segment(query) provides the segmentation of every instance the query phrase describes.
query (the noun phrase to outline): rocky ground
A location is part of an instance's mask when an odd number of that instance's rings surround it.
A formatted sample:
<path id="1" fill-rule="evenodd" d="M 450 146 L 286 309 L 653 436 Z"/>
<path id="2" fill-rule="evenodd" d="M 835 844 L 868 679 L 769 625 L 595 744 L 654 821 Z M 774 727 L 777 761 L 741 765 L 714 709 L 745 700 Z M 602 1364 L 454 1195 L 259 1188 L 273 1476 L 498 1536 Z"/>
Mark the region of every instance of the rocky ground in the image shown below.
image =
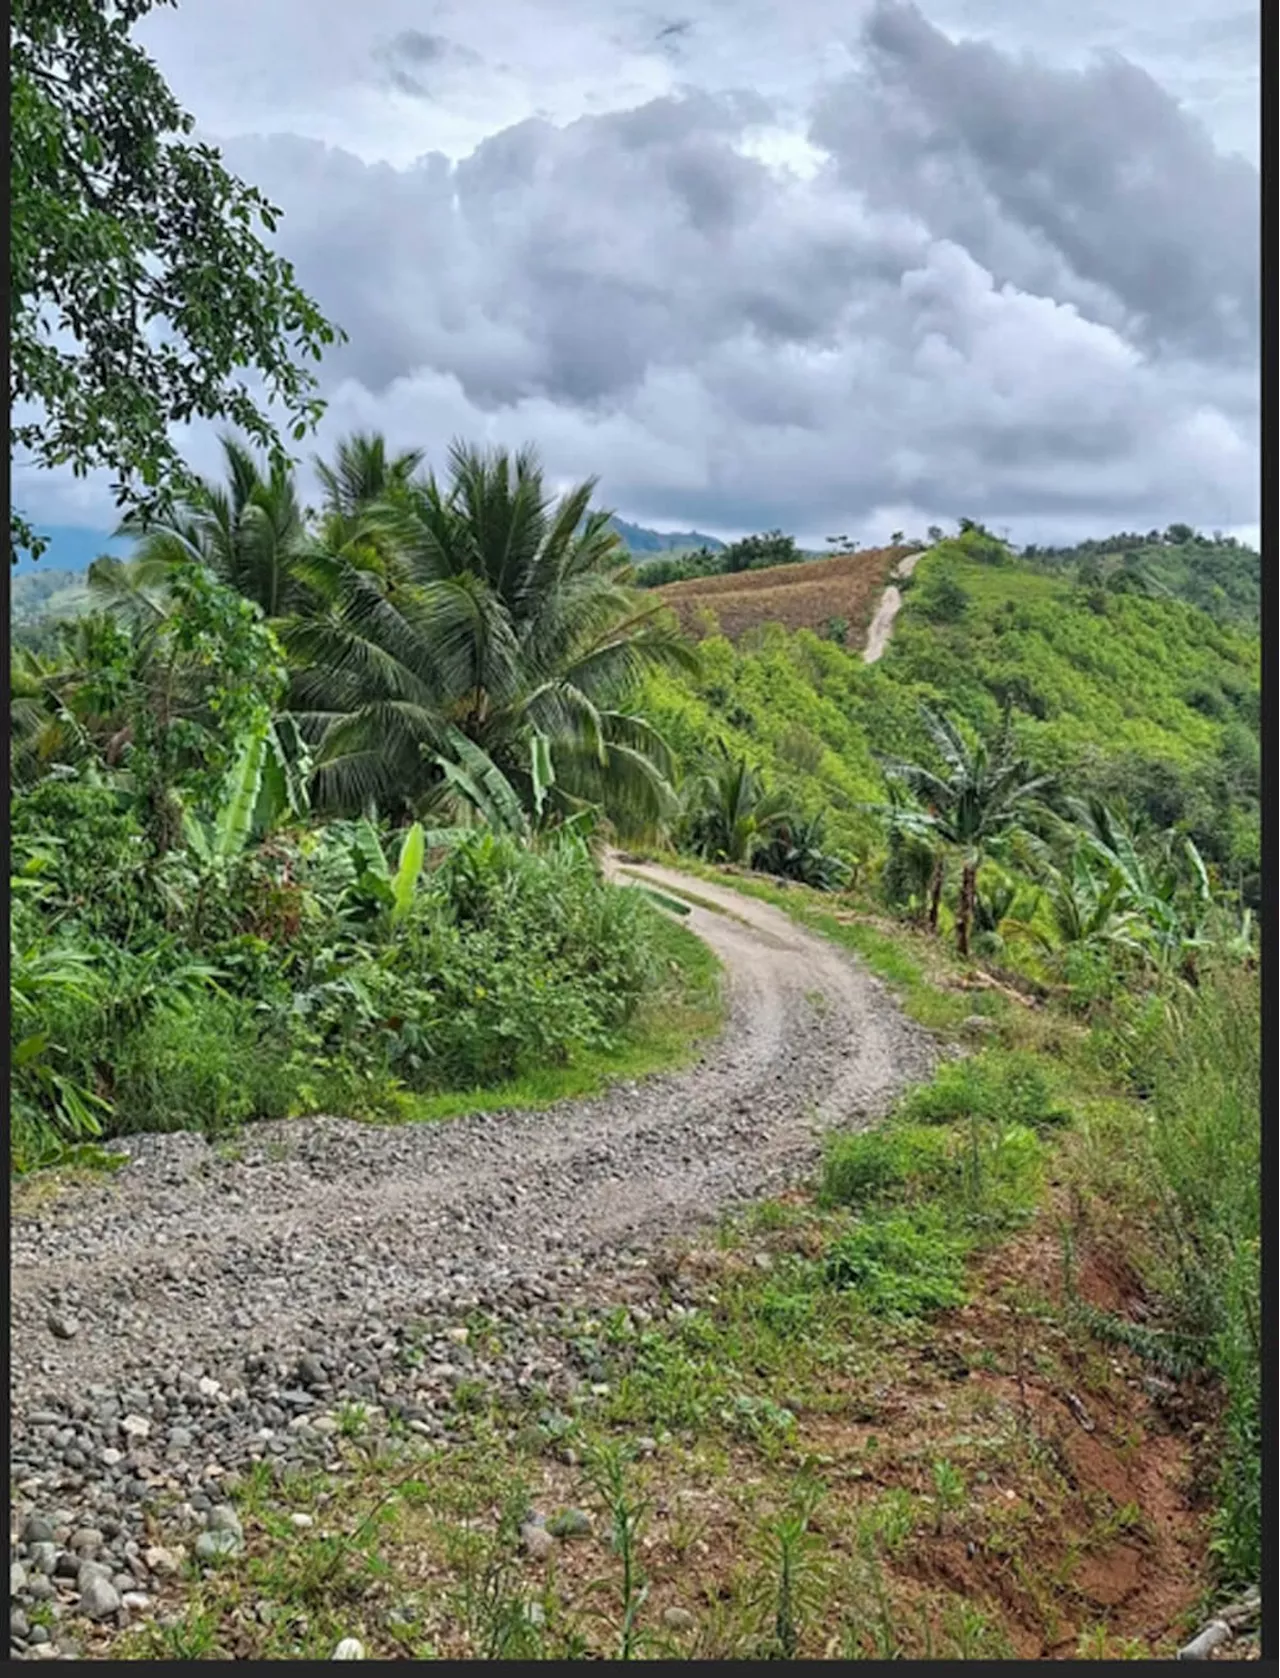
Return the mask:
<path id="1" fill-rule="evenodd" d="M 726 1032 L 696 1067 L 542 1113 L 483 1115 L 440 1125 L 381 1129 L 329 1117 L 253 1127 L 234 1148 L 183 1135 L 132 1138 L 127 1165 L 108 1180 L 15 1216 L 12 1233 L 11 1398 L 11 1650 L 23 1658 L 75 1657 L 97 1627 L 148 1613 L 155 1590 L 188 1554 L 207 1561 L 242 1542 L 227 1488 L 256 1460 L 326 1464 L 336 1435 L 352 1424 L 401 1427 L 429 1438 L 448 1438 L 452 1401 L 463 1382 L 556 1392 L 593 1377 L 569 1355 L 555 1325 L 580 1305 L 629 1296 L 643 1312 L 649 1257 L 664 1240 L 712 1220 L 734 1203 L 776 1190 L 811 1167 L 821 1129 L 879 1115 L 903 1085 L 927 1074 L 931 1048 L 878 983 L 841 952 L 762 903 L 699 881 L 689 922 L 726 966 L 732 1006 Z M 468 1344 L 467 1315 L 479 1311 L 508 1325 L 501 1360 L 478 1358 Z M 690 885 L 662 868 L 634 870 L 661 887 Z"/>

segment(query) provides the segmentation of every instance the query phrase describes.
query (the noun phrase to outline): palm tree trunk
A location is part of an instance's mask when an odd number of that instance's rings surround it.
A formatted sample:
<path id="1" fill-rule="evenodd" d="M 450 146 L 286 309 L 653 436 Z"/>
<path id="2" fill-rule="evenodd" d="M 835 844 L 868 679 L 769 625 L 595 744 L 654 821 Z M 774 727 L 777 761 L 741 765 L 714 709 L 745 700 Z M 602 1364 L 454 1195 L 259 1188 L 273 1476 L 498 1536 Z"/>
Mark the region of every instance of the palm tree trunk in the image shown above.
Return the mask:
<path id="1" fill-rule="evenodd" d="M 970 933 L 975 909 L 977 860 L 966 859 L 963 870 L 957 926 L 957 947 L 960 955 L 967 958 L 970 953 Z"/>
<path id="2" fill-rule="evenodd" d="M 933 933 L 937 934 L 940 903 L 945 879 L 946 859 L 944 851 L 940 846 L 935 854 L 929 889 L 928 908 L 928 926 Z"/>

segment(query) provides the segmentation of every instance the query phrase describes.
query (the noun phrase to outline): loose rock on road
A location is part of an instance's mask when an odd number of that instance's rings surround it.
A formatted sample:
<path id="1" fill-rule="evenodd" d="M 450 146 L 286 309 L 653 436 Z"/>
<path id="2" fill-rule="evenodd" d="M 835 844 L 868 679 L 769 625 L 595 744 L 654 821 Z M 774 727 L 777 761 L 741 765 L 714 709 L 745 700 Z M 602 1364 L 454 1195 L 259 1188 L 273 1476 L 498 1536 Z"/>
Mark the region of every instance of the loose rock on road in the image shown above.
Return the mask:
<path id="1" fill-rule="evenodd" d="M 159 1497 L 182 1496 L 185 1518 L 221 1543 L 235 1541 L 225 1479 L 256 1458 L 324 1462 L 342 1401 L 355 1398 L 430 1438 L 447 1436 L 450 1391 L 467 1378 L 513 1387 L 565 1379 L 531 1338 L 522 1352 L 522 1325 L 626 1272 L 662 1240 L 711 1221 L 734 1203 L 776 1191 L 811 1168 L 822 1128 L 863 1123 L 885 1111 L 903 1086 L 926 1075 L 932 1058 L 926 1036 L 903 1017 L 881 984 L 835 946 L 800 928 L 780 911 L 725 888 L 645 864 L 618 875 L 704 898 L 685 922 L 722 960 L 730 999 L 727 1028 L 696 1065 L 541 1112 L 478 1115 L 450 1122 L 384 1129 L 330 1117 L 249 1126 L 232 1153 L 187 1134 L 129 1138 L 129 1164 L 104 1181 L 12 1223 L 11 1472 L 18 1491 L 13 1562 L 15 1650 L 33 1656 L 55 1648 L 28 1623 L 31 1604 L 55 1598 L 91 1617 L 139 1609 L 172 1556 L 142 1539 L 142 1509 Z M 482 1307 L 512 1325 L 501 1359 L 476 1358 L 457 1319 Z"/>

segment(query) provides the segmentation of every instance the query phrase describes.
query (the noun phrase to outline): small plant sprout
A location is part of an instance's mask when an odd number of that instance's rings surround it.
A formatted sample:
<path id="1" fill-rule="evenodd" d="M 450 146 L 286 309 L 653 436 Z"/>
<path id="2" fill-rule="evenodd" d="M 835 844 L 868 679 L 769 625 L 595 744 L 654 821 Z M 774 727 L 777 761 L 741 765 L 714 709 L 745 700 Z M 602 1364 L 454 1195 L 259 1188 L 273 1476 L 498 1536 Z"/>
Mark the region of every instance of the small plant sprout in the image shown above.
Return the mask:
<path id="1" fill-rule="evenodd" d="M 932 1466 L 933 1500 L 935 1519 L 935 1533 L 940 1537 L 943 1533 L 946 1516 L 963 1506 L 966 1492 L 965 1480 L 959 1470 L 945 1457 L 934 1461 Z"/>
<path id="2" fill-rule="evenodd" d="M 639 1537 L 647 1512 L 647 1504 L 633 1495 L 627 1484 L 628 1453 L 618 1444 L 598 1444 L 592 1451 L 586 1465 L 592 1484 L 607 1506 L 611 1520 L 611 1544 L 622 1565 L 621 1594 L 622 1617 L 619 1632 L 617 1659 L 634 1659 L 640 1643 L 637 1621 L 648 1595 L 649 1584 L 639 1561 Z"/>

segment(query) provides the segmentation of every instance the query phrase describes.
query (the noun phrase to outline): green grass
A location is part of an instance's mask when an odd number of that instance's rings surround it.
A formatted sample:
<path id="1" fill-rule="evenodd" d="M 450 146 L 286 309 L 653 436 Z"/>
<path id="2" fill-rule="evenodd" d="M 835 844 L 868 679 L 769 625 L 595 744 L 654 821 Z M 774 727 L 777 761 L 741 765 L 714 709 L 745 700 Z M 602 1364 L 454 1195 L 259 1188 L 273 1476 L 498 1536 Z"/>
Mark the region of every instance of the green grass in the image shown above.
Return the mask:
<path id="1" fill-rule="evenodd" d="M 720 962 L 701 939 L 665 916 L 655 916 L 654 939 L 668 973 L 668 983 L 643 1003 L 611 1048 L 582 1051 L 565 1065 L 538 1068 L 499 1085 L 405 1097 L 400 1118 L 413 1122 L 449 1120 L 479 1111 L 541 1110 L 564 1100 L 596 1096 L 615 1083 L 675 1069 L 692 1063 L 705 1040 L 723 1024 L 725 1009 Z"/>

